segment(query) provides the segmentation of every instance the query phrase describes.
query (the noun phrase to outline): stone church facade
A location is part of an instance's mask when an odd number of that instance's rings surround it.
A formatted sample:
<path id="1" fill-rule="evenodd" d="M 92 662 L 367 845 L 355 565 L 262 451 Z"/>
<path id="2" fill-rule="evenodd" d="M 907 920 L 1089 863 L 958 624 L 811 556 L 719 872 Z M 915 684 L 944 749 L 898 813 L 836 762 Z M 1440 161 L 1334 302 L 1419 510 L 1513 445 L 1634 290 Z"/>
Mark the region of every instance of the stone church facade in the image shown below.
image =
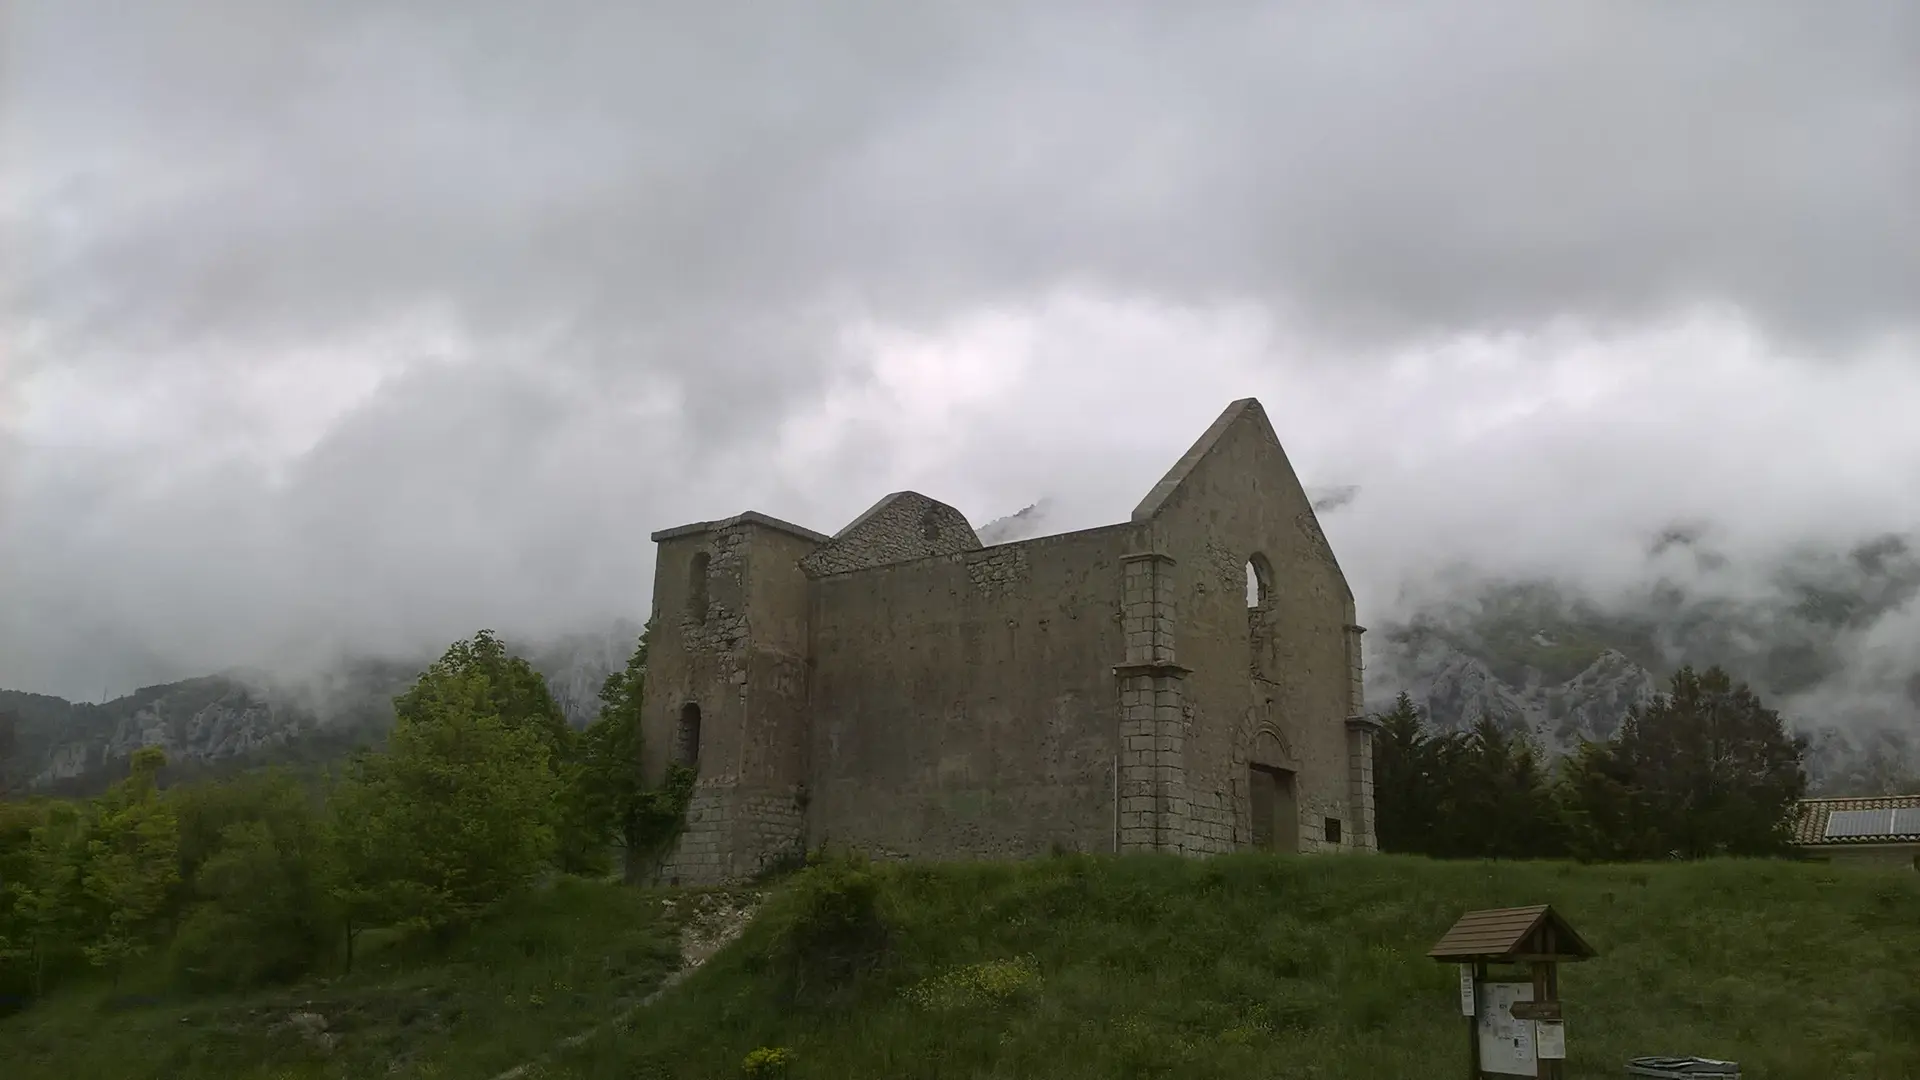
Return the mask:
<path id="1" fill-rule="evenodd" d="M 668 758 L 693 766 L 698 776 L 684 834 L 656 873 L 686 884 L 740 880 L 785 855 L 824 844 L 886 858 L 1017 858 L 1063 850 L 1201 855 L 1240 850 L 1374 851 L 1371 722 L 1361 714 L 1361 636 L 1351 592 L 1263 408 L 1248 398 L 1232 404 L 1121 524 L 985 547 L 956 509 L 911 491 L 890 495 L 832 537 L 754 512 L 655 532 L 658 547 L 643 731 L 651 780 L 663 775 Z"/>

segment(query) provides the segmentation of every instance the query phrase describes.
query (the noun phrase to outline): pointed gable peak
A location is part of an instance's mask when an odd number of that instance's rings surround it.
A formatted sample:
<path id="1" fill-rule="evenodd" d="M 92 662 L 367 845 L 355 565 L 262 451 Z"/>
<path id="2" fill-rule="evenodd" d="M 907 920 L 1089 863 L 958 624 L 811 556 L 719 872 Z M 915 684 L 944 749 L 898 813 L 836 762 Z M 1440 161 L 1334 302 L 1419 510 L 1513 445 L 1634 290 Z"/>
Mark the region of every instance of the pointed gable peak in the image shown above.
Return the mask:
<path id="1" fill-rule="evenodd" d="M 1132 512 L 1131 520 L 1138 522 L 1153 518 L 1203 459 L 1204 460 L 1237 424 L 1244 422 L 1258 424 L 1266 437 L 1277 445 L 1279 440 L 1263 408 L 1256 398 L 1248 397 L 1232 402 L 1140 502 Z"/>

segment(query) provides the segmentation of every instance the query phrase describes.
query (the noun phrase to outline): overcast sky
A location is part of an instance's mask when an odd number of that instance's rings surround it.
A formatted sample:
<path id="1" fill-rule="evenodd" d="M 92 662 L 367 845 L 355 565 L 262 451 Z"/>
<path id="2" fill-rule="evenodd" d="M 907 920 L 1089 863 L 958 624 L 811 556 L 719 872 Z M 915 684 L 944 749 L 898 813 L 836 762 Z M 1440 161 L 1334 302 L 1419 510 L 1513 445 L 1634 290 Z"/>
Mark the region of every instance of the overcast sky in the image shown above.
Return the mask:
<path id="1" fill-rule="evenodd" d="M 1560 575 L 1602 592 L 1645 577 L 1648 538 L 1673 521 L 1704 522 L 1736 554 L 1916 527 L 1920 511 L 1920 6 L 1912 3 L 1138 4 L 422 4 L 16 0 L 0 8 L 0 686 L 83 697 L 233 664 L 284 664 L 336 650 L 434 647 L 484 625 L 535 636 L 647 611 L 656 528 L 754 508 L 831 532 L 888 490 L 921 489 L 983 522 L 1047 497 L 1049 531 L 1118 521 L 1230 399 L 1259 396 L 1309 487 L 1360 489 L 1324 522 L 1371 623 L 1394 618 L 1441 565 Z"/>

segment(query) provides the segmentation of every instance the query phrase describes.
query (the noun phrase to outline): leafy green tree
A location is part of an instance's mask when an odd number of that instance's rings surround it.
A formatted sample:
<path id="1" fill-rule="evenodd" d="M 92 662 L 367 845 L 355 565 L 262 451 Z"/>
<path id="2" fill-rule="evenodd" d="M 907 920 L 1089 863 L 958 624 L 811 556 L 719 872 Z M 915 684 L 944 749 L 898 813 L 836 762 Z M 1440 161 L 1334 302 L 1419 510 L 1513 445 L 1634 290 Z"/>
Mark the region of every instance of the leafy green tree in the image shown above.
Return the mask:
<path id="1" fill-rule="evenodd" d="M 578 741 L 541 675 L 523 658 L 509 652 L 504 642 L 490 630 L 483 629 L 470 639 L 453 643 L 413 689 L 395 699 L 396 717 L 405 717 L 422 707 L 417 697 L 431 680 L 468 675 L 485 676 L 486 706 L 505 728 L 534 732 L 545 745 L 545 760 L 556 782 L 552 787 L 557 803 L 546 810 L 546 819 L 554 831 L 555 861 L 562 871 L 592 875 L 604 873 L 608 859 L 604 844 L 588 833 L 574 806 L 568 804 L 566 794 L 575 788 L 575 778 L 580 769 Z"/>
<path id="2" fill-rule="evenodd" d="M 178 889 L 178 906 L 181 911 L 204 898 L 197 890 L 201 867 L 223 848 L 228 828 L 245 822 L 269 821 L 279 828 L 284 818 L 318 815 L 321 802 L 316 792 L 309 792 L 297 775 L 284 767 L 266 767 L 221 779 L 173 785 L 166 793 L 178 823 L 180 879 Z"/>
<path id="3" fill-rule="evenodd" d="M 523 658 L 509 653 L 503 641 L 490 630 L 482 630 L 470 639 L 453 643 L 411 689 L 394 699 L 396 718 L 404 719 L 429 706 L 433 689 L 446 679 L 471 675 L 480 676 L 485 709 L 507 727 L 534 730 L 547 746 L 549 762 L 555 763 L 567 757 L 573 734 L 542 676 Z"/>
<path id="4" fill-rule="evenodd" d="M 44 802 L 0 802 L 0 995 L 12 1001 L 23 998 L 33 991 L 34 927 L 25 906 L 34 886 L 35 854 L 35 834 L 47 821 L 49 806 Z M 0 1016 L 8 1011 L 0 1006 Z"/>
<path id="5" fill-rule="evenodd" d="M 553 862 L 559 779 L 551 765 L 552 735 L 540 725 L 500 716 L 500 703 L 515 696 L 495 689 L 488 665 L 435 665 L 404 696 L 385 754 L 363 756 L 337 797 L 347 818 L 336 817 L 335 833 L 341 840 L 346 875 L 335 891 L 359 916 L 399 917 L 399 924 L 443 933 L 469 924 L 495 903 L 545 870 Z"/>
<path id="6" fill-rule="evenodd" d="M 634 851 L 642 795 L 640 716 L 644 690 L 646 639 L 644 633 L 623 670 L 611 673 L 600 691 L 602 705 L 598 718 L 579 735 L 578 759 L 568 787 L 568 817 L 571 828 L 585 838 L 579 846 L 603 851 L 614 845 L 626 852 Z M 631 881 L 635 872 L 633 858 L 623 859 L 623 876 Z"/>
<path id="7" fill-rule="evenodd" d="M 77 961 L 85 934 L 88 903 L 79 886 L 87 860 L 88 822 L 83 805 L 57 800 L 44 805 L 38 821 L 30 825 L 28 849 L 17 860 L 18 871 L 7 886 L 11 904 L 10 916 L 13 928 L 8 945 L 10 962 L 26 972 L 25 979 L 35 997 L 44 993 L 69 960 Z"/>
<path id="8" fill-rule="evenodd" d="M 223 784 L 194 786 L 211 790 L 184 793 L 179 801 L 195 811 L 191 829 L 183 808 L 181 864 L 194 898 L 172 948 L 176 970 L 193 985 L 235 987 L 288 979 L 310 970 L 332 943 L 334 917 L 330 893 L 333 855 L 315 799 L 291 775 L 275 770 Z M 203 851 L 187 852 L 189 834 L 196 847 L 205 843 L 204 830 L 218 824 L 217 838 Z"/>
<path id="9" fill-rule="evenodd" d="M 579 764 L 570 795 L 583 830 L 602 844 L 610 842 L 622 852 L 623 878 L 631 884 L 640 880 L 651 861 L 659 857 L 677 836 L 683 824 L 695 777 L 693 770 L 676 762 L 668 765 L 661 785 L 650 789 L 643 782 L 641 720 L 643 703 L 650 624 L 642 633 L 624 669 L 612 674 L 602 687 L 600 717 L 581 734 Z"/>
<path id="10" fill-rule="evenodd" d="M 131 755 L 130 774 L 93 804 L 79 889 L 90 904 L 92 919 L 83 951 L 92 964 L 112 969 L 117 976 L 126 960 L 145 954 L 157 935 L 172 889 L 178 879 L 178 826 L 171 807 L 159 797 L 155 777 L 166 762 L 164 751 L 145 746 Z"/>
<path id="11" fill-rule="evenodd" d="M 327 831 L 332 860 L 325 887 L 343 935 L 346 969 L 351 972 L 358 935 L 367 928 L 394 924 L 404 917 L 402 889 L 399 885 L 404 865 L 402 853 L 389 847 L 382 831 L 390 819 L 381 808 L 393 796 L 382 766 L 381 756 L 364 750 L 348 763 L 345 780 L 334 788 L 328 801 Z"/>
<path id="12" fill-rule="evenodd" d="M 1789 847 L 1788 825 L 1794 805 L 1806 792 L 1805 740 L 1791 735 L 1778 713 L 1718 666 L 1699 673 L 1687 666 L 1674 674 L 1666 692 L 1631 710 L 1613 740 L 1603 748 L 1585 750 L 1568 775 L 1563 797 L 1578 825 L 1582 849 L 1592 857 L 1644 858 L 1667 856 L 1758 855 L 1781 853 Z"/>

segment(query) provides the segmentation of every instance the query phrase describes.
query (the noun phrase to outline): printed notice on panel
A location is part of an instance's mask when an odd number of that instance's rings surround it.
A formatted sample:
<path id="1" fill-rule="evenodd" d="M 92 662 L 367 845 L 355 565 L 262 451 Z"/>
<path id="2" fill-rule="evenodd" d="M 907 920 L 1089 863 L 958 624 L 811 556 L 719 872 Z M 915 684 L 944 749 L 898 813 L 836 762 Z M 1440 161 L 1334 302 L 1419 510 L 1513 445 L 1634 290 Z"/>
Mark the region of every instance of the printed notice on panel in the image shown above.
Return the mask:
<path id="1" fill-rule="evenodd" d="M 1543 1021 L 1536 1024 L 1537 1058 L 1544 1060 L 1563 1060 L 1565 1056 L 1565 1031 L 1563 1023 L 1555 1021 Z"/>
<path id="2" fill-rule="evenodd" d="M 1533 1000 L 1533 989 L 1530 983 L 1486 982 L 1476 988 L 1481 1000 L 1476 1029 L 1482 1072 L 1503 1075 L 1536 1076 L 1536 1053 L 1533 1021 L 1511 1016 L 1512 1004 Z"/>

